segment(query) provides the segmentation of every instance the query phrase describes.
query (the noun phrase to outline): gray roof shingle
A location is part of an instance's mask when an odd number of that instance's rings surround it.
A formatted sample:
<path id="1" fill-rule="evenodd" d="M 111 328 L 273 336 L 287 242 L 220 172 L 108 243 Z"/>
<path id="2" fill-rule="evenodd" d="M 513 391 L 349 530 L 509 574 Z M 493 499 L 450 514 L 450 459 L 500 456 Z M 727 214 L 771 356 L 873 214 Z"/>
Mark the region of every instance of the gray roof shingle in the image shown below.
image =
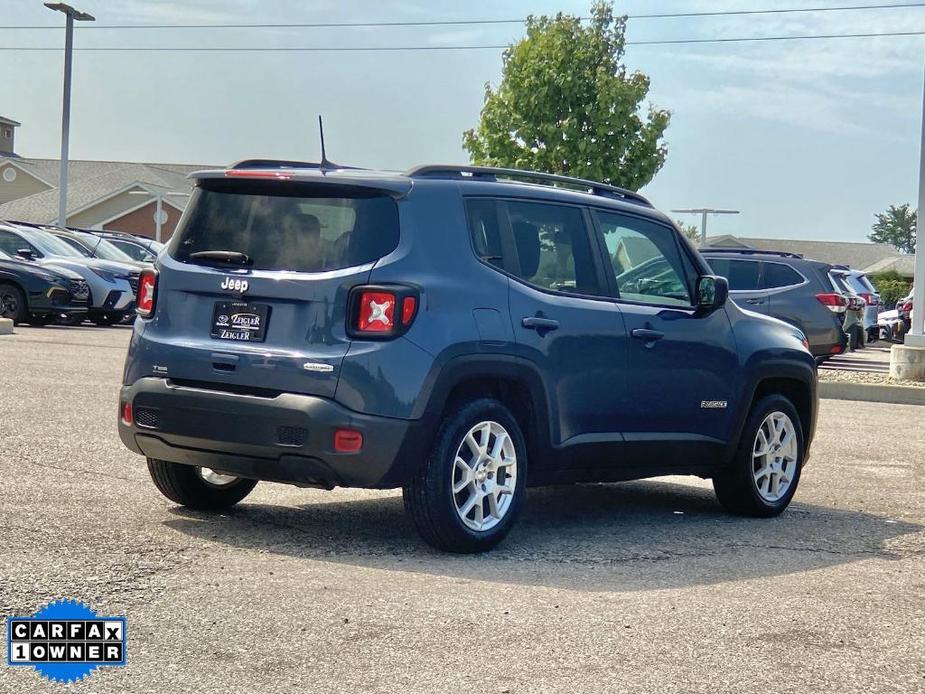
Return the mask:
<path id="1" fill-rule="evenodd" d="M 203 165 L 119 162 L 74 160 L 69 162 L 68 213 L 71 214 L 137 184 L 165 191 L 188 192 L 192 186 L 186 178 L 190 172 L 214 167 Z M 7 219 L 43 223 L 53 222 L 57 217 L 58 197 L 59 161 L 51 159 L 32 159 L 16 158 L 16 164 L 31 174 L 55 187 L 45 191 L 0 205 L 0 219 Z M 185 207 L 186 198 L 178 196 L 169 198 L 170 203 L 181 208 Z"/>
<path id="2" fill-rule="evenodd" d="M 706 245 L 714 247 L 734 246 L 736 242 L 753 249 L 784 251 L 800 254 L 806 258 L 836 264 L 843 264 L 855 268 L 864 270 L 885 259 L 902 257 L 904 255 L 891 245 L 862 242 L 851 242 L 760 238 L 724 235 L 713 237 L 708 237 Z"/>

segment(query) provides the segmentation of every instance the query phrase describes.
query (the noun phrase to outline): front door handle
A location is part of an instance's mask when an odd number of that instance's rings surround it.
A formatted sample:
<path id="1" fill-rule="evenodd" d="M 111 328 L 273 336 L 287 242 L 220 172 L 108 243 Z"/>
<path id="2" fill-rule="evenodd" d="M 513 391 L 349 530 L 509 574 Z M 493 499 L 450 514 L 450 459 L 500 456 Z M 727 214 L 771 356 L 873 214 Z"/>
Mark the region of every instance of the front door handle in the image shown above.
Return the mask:
<path id="1" fill-rule="evenodd" d="M 549 331 L 559 329 L 559 323 L 557 320 L 546 318 L 533 316 L 531 317 L 523 317 L 522 322 L 522 326 L 528 329 L 532 329 L 540 331 Z"/>
<path id="2" fill-rule="evenodd" d="M 631 336 L 635 338 L 644 340 L 649 342 L 659 340 L 663 338 L 665 334 L 662 332 L 657 330 L 641 328 L 636 328 L 631 331 Z"/>

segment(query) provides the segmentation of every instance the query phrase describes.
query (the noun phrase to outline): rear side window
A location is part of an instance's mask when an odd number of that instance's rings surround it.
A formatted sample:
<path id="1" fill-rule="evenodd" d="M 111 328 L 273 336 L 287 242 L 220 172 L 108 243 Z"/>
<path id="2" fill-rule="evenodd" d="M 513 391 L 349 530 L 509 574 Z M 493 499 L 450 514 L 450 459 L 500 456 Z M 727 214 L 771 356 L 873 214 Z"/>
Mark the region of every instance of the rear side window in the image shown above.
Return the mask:
<path id="1" fill-rule="evenodd" d="M 521 202 L 508 201 L 503 207 L 508 212 L 511 232 L 519 263 L 515 274 L 525 281 L 542 288 L 555 291 L 588 294 L 599 294 L 600 289 L 591 249 L 589 237 L 582 212 L 579 208 L 545 203 Z"/>
<path id="2" fill-rule="evenodd" d="M 759 274 L 760 266 L 758 262 L 725 258 L 712 258 L 707 261 L 714 273 L 727 279 L 730 291 L 756 291 L 759 287 Z"/>
<path id="3" fill-rule="evenodd" d="M 501 240 L 496 201 L 488 199 L 472 199 L 466 202 L 471 237 L 476 254 L 483 261 L 499 268 L 504 268 Z"/>
<path id="4" fill-rule="evenodd" d="M 777 288 L 798 285 L 804 283 L 804 278 L 792 268 L 786 265 L 779 263 L 766 262 L 764 266 L 764 288 Z"/>
<path id="5" fill-rule="evenodd" d="M 377 191 L 339 186 L 282 182 L 204 180 L 194 193 L 190 203 L 190 209 L 171 241 L 169 254 L 183 262 L 198 262 L 190 255 L 204 251 L 233 251 L 247 254 L 253 269 L 315 273 L 340 269 L 373 262 L 394 250 L 399 242 L 398 206 L 391 197 Z"/>

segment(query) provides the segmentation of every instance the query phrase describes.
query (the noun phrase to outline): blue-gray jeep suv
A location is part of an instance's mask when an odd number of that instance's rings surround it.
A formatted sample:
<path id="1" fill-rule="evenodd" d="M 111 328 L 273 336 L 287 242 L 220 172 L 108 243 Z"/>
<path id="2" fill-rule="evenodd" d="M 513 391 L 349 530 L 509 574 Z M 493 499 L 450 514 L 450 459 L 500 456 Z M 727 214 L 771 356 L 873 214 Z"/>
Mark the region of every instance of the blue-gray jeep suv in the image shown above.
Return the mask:
<path id="1" fill-rule="evenodd" d="M 798 328 L 726 303 L 727 286 L 682 238 L 669 219 L 637 194 L 600 183 L 528 172 L 474 167 L 424 166 L 401 174 L 252 159 L 225 170 L 194 173 L 196 191 L 167 249 L 141 277 L 136 321 L 124 372 L 119 419 L 120 438 L 132 450 L 145 456 L 155 485 L 169 499 L 192 508 L 217 509 L 241 501 L 260 479 L 310 487 L 403 488 L 406 508 L 423 537 L 438 548 L 465 553 L 490 548 L 507 534 L 524 504 L 526 485 L 623 480 L 670 474 L 693 474 L 712 479 L 721 504 L 732 512 L 773 517 L 790 504 L 813 437 L 817 406 L 815 363 Z"/>

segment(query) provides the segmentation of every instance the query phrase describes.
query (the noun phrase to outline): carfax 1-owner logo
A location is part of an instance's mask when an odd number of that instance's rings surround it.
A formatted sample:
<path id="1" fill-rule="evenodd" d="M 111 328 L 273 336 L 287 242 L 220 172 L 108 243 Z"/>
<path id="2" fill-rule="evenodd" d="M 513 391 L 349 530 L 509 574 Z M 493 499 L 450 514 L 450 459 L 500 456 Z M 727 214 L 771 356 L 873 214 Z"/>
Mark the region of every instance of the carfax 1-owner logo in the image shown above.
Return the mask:
<path id="1" fill-rule="evenodd" d="M 63 600 L 52 602 L 29 617 L 7 617 L 7 661 L 9 666 L 31 666 L 50 681 L 66 683 L 81 680 L 99 666 L 124 666 L 126 662 L 126 617 L 100 617 L 89 607 L 77 601 Z"/>

